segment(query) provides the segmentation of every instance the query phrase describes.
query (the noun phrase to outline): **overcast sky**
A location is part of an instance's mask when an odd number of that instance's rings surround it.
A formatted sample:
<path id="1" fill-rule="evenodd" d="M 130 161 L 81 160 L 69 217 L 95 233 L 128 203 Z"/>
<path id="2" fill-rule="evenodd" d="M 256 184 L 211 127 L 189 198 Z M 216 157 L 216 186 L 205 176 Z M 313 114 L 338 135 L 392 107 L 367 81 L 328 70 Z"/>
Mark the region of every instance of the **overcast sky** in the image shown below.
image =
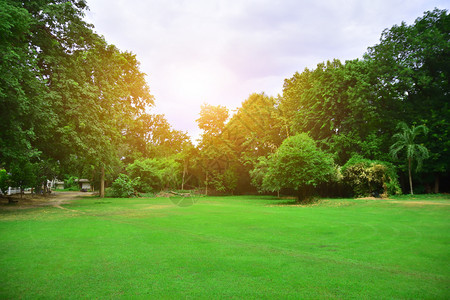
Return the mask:
<path id="1" fill-rule="evenodd" d="M 115 45 L 121 50 L 134 52 L 141 63 L 141 70 L 147 74 L 147 81 L 156 100 L 155 106 L 150 112 L 164 114 L 175 129 L 186 131 L 194 138 L 198 137 L 199 131 L 196 124 L 201 104 L 224 105 L 232 110 L 237 108 L 250 94 L 264 92 L 272 97 L 281 94 L 284 79 L 292 76 L 297 71 L 301 72 L 306 68 L 313 68 L 320 62 L 336 58 L 343 61 L 362 57 L 367 48 L 378 43 L 382 31 L 404 21 L 411 24 L 426 11 L 436 8 L 449 9 L 450 0 L 281 0 L 87 0 L 90 10 L 85 17 L 88 22 L 94 24 L 96 32 L 106 38 L 107 42 Z"/>

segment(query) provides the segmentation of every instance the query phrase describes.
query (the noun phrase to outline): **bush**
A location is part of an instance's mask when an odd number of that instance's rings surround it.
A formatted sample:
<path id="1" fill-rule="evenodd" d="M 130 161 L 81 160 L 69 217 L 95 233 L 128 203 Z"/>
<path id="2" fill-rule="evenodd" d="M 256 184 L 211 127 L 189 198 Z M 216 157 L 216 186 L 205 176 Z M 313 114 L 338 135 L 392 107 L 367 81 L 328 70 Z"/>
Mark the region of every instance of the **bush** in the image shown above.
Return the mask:
<path id="1" fill-rule="evenodd" d="M 140 178 L 138 177 L 134 179 L 130 179 L 127 175 L 123 174 L 119 174 L 119 176 L 113 183 L 111 188 L 113 197 L 125 198 L 128 197 L 137 196 L 138 194 L 136 190 L 136 188 L 139 184 L 139 182 Z"/>
<path id="2" fill-rule="evenodd" d="M 79 191 L 80 189 L 78 183 L 78 178 L 76 177 L 71 176 L 64 180 L 64 190 L 69 191 Z"/>
<path id="3" fill-rule="evenodd" d="M 380 195 L 384 197 L 391 195 L 402 194 L 398 180 L 396 169 L 392 164 L 388 162 L 365 159 L 359 156 L 353 156 L 342 168 L 343 182 L 351 187 L 354 196 L 376 196 Z"/>
<path id="4" fill-rule="evenodd" d="M 180 165 L 174 159 L 168 158 L 151 158 L 153 159 L 136 160 L 125 169 L 132 179 L 140 178 L 138 186 L 136 187 L 139 191 L 147 193 L 152 192 L 166 188 L 175 188 L 179 185 Z"/>
<path id="5" fill-rule="evenodd" d="M 259 190 L 278 191 L 283 188 L 294 190 L 297 195 L 299 201 L 307 201 L 312 198 L 316 192 L 317 186 L 323 183 L 331 181 L 336 177 L 336 169 L 331 155 L 319 149 L 313 139 L 306 134 L 302 133 L 291 137 L 285 140 L 278 149 L 276 153 L 272 155 L 267 159 L 260 159 L 252 173 L 253 183 L 260 184 Z"/>
<path id="6" fill-rule="evenodd" d="M 10 185 L 11 185 L 11 176 L 7 172 L 5 169 L 0 169 L 0 196 L 3 192 L 3 194 L 6 194 Z"/>
<path id="7" fill-rule="evenodd" d="M 222 173 L 215 171 L 210 172 L 209 177 L 210 177 L 209 182 L 209 183 L 218 194 L 225 194 L 232 193 L 236 188 L 238 180 L 238 176 L 235 171 L 231 168 L 228 168 Z"/>

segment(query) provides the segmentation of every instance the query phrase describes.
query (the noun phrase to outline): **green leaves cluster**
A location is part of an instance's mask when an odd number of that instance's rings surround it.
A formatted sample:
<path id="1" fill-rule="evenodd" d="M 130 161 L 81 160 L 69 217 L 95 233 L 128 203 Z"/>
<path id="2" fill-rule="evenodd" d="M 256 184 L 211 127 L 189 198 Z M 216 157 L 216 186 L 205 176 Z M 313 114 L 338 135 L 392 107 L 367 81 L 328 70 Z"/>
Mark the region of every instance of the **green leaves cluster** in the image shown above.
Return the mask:
<path id="1" fill-rule="evenodd" d="M 418 126 L 414 126 L 410 129 L 404 122 L 400 122 L 397 127 L 401 131 L 393 135 L 395 142 L 390 148 L 390 153 L 394 158 L 398 158 L 398 153 L 403 150 L 406 152 L 406 156 L 408 161 L 412 162 L 413 160 L 417 161 L 416 171 L 419 171 L 422 165 L 424 159 L 429 158 L 429 153 L 427 148 L 421 144 L 417 144 L 416 139 L 421 132 L 426 135 L 428 132 L 428 128 L 422 125 Z"/>
<path id="2" fill-rule="evenodd" d="M 314 190 L 319 184 L 330 181 L 336 177 L 336 170 L 332 156 L 318 148 L 314 140 L 305 133 L 301 133 L 287 139 L 282 143 L 277 152 L 270 156 L 268 160 L 262 158 L 252 173 L 254 183 L 260 183 L 260 190 L 276 191 L 285 188 L 294 190 L 297 194 L 300 201 L 312 196 Z"/>
<path id="3" fill-rule="evenodd" d="M 401 190 L 396 169 L 395 166 L 388 162 L 365 159 L 359 156 L 354 156 L 342 167 L 341 171 L 343 178 L 343 182 L 348 185 L 352 191 L 354 196 L 378 196 L 378 195 L 386 197 L 392 195 L 401 194 Z"/>
<path id="4" fill-rule="evenodd" d="M 359 165 L 360 171 L 355 170 L 356 178 L 369 171 L 365 182 L 385 184 L 384 193 L 397 193 L 399 184 L 388 163 L 397 164 L 401 179 L 405 178 L 409 162 L 395 160 L 389 150 L 400 147 L 398 143 L 392 148 L 398 137 L 397 124 L 425 125 L 429 130 L 429 136 L 420 136 L 416 144 L 415 157 L 423 157 L 418 162 L 424 162 L 422 180 L 432 180 L 438 192 L 439 178 L 448 178 L 450 167 L 450 122 L 450 111 L 448 106 L 450 58 L 450 45 L 448 37 L 450 30 L 450 18 L 447 11 L 437 9 L 426 13 L 411 25 L 403 24 L 384 30 L 379 44 L 369 48 L 363 58 L 344 62 L 333 60 L 318 64 L 315 68 L 296 73 L 284 81 L 283 93 L 276 98 L 268 97 L 263 94 L 252 94 L 226 123 L 226 118 L 210 117 L 211 122 L 220 119 L 220 129 L 209 135 L 206 129 L 200 145 L 210 176 L 221 179 L 227 169 L 235 169 L 238 180 L 236 191 L 248 191 L 250 182 L 261 191 L 277 191 L 290 188 L 300 190 L 300 186 L 314 186 L 316 175 L 313 171 L 304 178 L 300 177 L 311 170 L 317 170 L 317 165 L 295 166 L 274 158 L 281 151 L 287 151 L 288 146 L 282 146 L 283 141 L 299 134 L 306 134 L 316 142 L 319 149 L 325 153 L 330 153 L 337 165 L 344 166 L 354 156 L 364 157 L 369 161 L 381 163 Z M 368 194 L 372 188 L 356 187 L 356 194 Z M 421 144 L 429 150 L 429 160 L 422 150 Z M 338 184 L 335 189 L 336 194 L 342 194 L 343 190 Z M 347 181 L 356 182 L 355 178 Z"/>
<path id="5" fill-rule="evenodd" d="M 391 146 L 390 151 L 391 155 L 396 159 L 400 151 L 405 150 L 408 163 L 408 170 L 410 186 L 410 191 L 411 195 L 413 194 L 412 173 L 411 171 L 413 162 L 416 161 L 417 163 L 416 171 L 419 171 L 422 165 L 423 160 L 429 157 L 429 152 L 427 148 L 423 145 L 417 143 L 416 139 L 420 132 L 426 135 L 428 132 L 428 128 L 422 125 L 418 126 L 414 126 L 410 129 L 404 122 L 400 122 L 397 127 L 401 131 L 397 133 L 393 136 L 395 143 Z"/>
<path id="6" fill-rule="evenodd" d="M 126 174 L 119 174 L 119 176 L 112 184 L 111 190 L 112 190 L 111 196 L 121 198 L 128 198 L 133 196 L 137 196 L 137 186 L 138 188 L 140 178 L 138 177 L 133 179 L 129 178 Z"/>
<path id="7" fill-rule="evenodd" d="M 345 61 L 345 63 L 335 60 L 319 64 L 312 70 L 307 69 L 301 73 L 295 73 L 293 77 L 285 80 L 283 94 L 279 101 L 279 109 L 289 122 L 290 131 L 294 134 L 305 132 L 318 142 L 321 148 L 334 154 L 335 161 L 340 165 L 344 165 L 355 154 L 369 159 L 398 163 L 389 153 L 400 151 L 403 147 L 399 140 L 411 139 L 404 136 L 403 128 L 408 124 L 423 124 L 429 129 L 430 135 L 421 137 L 414 145 L 404 146 L 410 156 L 419 158 L 418 165 L 427 158 L 425 147 L 430 151 L 430 158 L 422 170 L 429 174 L 423 178 L 434 178 L 436 186 L 440 177 L 447 177 L 450 169 L 449 152 L 449 129 L 450 111 L 448 106 L 450 45 L 448 37 L 450 30 L 450 18 L 447 11 L 436 9 L 417 19 L 413 25 L 400 24 L 384 31 L 379 44 L 369 48 L 362 60 Z M 407 170 L 409 162 L 399 164 L 400 170 Z M 396 132 L 397 124 L 404 124 L 401 129 L 401 133 Z M 426 127 L 416 126 L 418 129 Z"/>
<path id="8" fill-rule="evenodd" d="M 99 168 L 116 164 L 126 143 L 132 148 L 136 143 L 132 143 L 133 137 L 127 137 L 134 121 L 145 113 L 145 108 L 154 103 L 145 80 L 145 74 L 141 72 L 135 55 L 129 52 L 123 52 L 107 42 L 93 31 L 93 26 L 84 22 L 83 17 L 87 6 L 85 0 L 58 0 L 24 1 L 0 0 L 0 107 L 0 166 L 12 173 L 14 164 L 25 165 L 29 164 L 41 166 L 35 168 L 35 176 L 51 178 L 57 174 L 50 174 L 42 164 L 56 164 L 57 173 L 69 172 L 74 157 L 83 170 L 87 166 Z M 16 168 L 13 175 L 22 177 L 22 181 L 31 182 L 23 178 L 25 174 Z"/>
<path id="9" fill-rule="evenodd" d="M 412 193 L 411 165 L 417 158 L 424 180 L 434 180 L 438 191 L 439 178 L 448 178 L 450 167 L 450 110 L 448 106 L 450 58 L 450 18 L 446 9 L 427 12 L 412 25 L 402 24 L 383 31 L 379 44 L 369 48 L 363 58 L 344 62 L 332 59 L 284 80 L 283 93 L 276 98 L 261 94 L 251 94 L 232 115 L 224 106 L 202 105 L 198 125 L 204 131 L 197 147 L 193 146 L 185 132 L 172 129 L 163 115 L 149 115 L 144 110 L 154 103 L 135 55 L 118 49 L 93 32 L 92 26 L 82 21 L 87 5 L 84 0 L 51 0 L 29 1 L 0 0 L 0 166 L 18 186 L 40 185 L 45 179 L 64 174 L 99 178 L 100 170 L 106 169 L 106 176 L 113 180 L 122 172 L 115 186 L 123 186 L 123 196 L 133 189 L 146 192 L 181 186 L 200 186 L 224 193 L 242 193 L 257 190 L 296 193 L 300 198 L 309 197 L 316 189 L 337 176 L 337 165 L 344 166 L 346 183 L 352 183 L 355 194 L 367 194 L 382 187 L 385 193 L 397 193 L 399 184 L 389 163 L 396 163 L 402 179 L 408 169 Z M 398 134 L 396 130 L 398 124 L 412 124 L 413 131 L 428 128 L 430 134 L 407 133 L 408 125 L 402 125 Z M 398 161 L 395 156 L 406 148 L 407 161 Z M 355 163 L 355 154 L 366 159 Z"/>
<path id="10" fill-rule="evenodd" d="M 136 189 L 141 192 L 153 192 L 162 190 L 169 187 L 173 188 L 179 186 L 180 182 L 180 173 L 181 166 L 174 158 L 149 158 L 142 160 L 136 160 L 131 164 L 128 165 L 126 169 L 127 173 L 132 180 L 139 180 L 136 185 Z"/>

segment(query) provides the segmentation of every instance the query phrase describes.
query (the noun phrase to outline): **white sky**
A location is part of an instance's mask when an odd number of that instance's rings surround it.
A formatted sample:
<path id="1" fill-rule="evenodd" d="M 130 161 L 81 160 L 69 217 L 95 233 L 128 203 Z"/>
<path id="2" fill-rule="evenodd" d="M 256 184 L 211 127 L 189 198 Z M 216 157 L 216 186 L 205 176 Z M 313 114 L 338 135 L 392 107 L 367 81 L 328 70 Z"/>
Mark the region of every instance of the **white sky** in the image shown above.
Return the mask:
<path id="1" fill-rule="evenodd" d="M 147 81 L 156 100 L 155 106 L 150 112 L 164 114 L 175 129 L 186 131 L 195 139 L 200 132 L 195 121 L 198 117 L 201 104 L 224 105 L 233 111 L 252 93 L 264 92 L 272 97 L 281 94 L 284 78 L 290 78 L 297 71 L 301 72 L 306 68 L 313 68 L 320 62 L 336 58 L 343 61 L 362 57 L 368 47 L 378 43 L 382 31 L 404 21 L 411 24 L 426 11 L 436 8 L 449 9 L 450 0 L 270 0 L 87 0 L 90 8 L 85 18 L 88 22 L 94 24 L 96 32 L 104 36 L 108 42 L 117 46 L 121 50 L 134 52 L 141 63 L 141 70 L 147 74 Z"/>

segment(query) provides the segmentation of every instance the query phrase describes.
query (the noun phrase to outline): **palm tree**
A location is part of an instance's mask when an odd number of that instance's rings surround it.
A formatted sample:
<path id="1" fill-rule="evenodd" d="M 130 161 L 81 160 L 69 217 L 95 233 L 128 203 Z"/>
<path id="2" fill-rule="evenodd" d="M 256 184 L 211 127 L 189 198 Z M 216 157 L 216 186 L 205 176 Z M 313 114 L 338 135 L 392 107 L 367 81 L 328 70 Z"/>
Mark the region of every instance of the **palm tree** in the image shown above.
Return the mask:
<path id="1" fill-rule="evenodd" d="M 410 188 L 410 192 L 413 196 L 413 190 L 411 170 L 413 160 L 417 160 L 417 166 L 416 171 L 420 170 L 423 160 L 429 157 L 429 153 L 427 148 L 420 144 L 418 144 L 414 141 L 417 135 L 422 131 L 426 135 L 428 132 L 428 128 L 423 125 L 417 126 L 413 126 L 410 128 L 404 122 L 400 122 L 397 126 L 397 129 L 401 131 L 393 135 L 395 142 L 390 148 L 390 153 L 394 159 L 396 159 L 400 151 L 404 149 L 406 150 L 406 155 L 408 162 L 409 180 Z"/>

